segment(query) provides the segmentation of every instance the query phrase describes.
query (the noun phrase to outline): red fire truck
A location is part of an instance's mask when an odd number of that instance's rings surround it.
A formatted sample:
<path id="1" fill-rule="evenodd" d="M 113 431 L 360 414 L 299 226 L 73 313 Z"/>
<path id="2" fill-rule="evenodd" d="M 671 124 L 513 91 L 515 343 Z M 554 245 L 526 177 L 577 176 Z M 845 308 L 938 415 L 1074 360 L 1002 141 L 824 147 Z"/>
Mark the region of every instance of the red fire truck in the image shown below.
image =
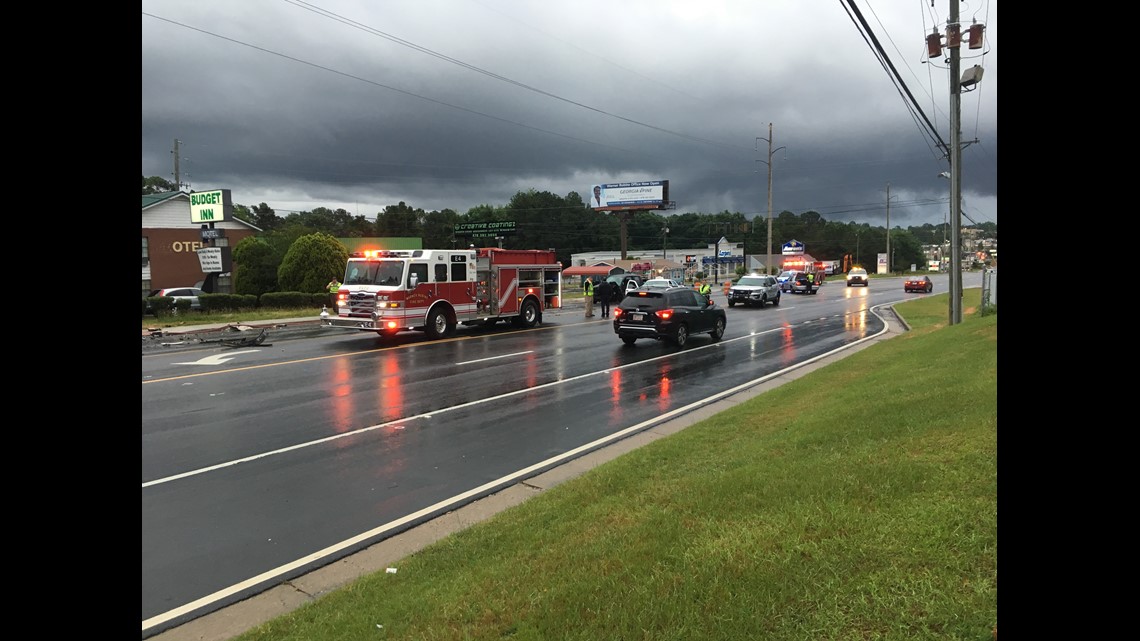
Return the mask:
<path id="1" fill-rule="evenodd" d="M 552 250 L 512 250 L 491 247 L 465 250 L 374 250 L 355 253 L 350 256 L 334 310 L 324 308 L 320 314 L 322 326 L 373 332 L 381 336 L 389 336 L 405 330 L 423 331 L 432 339 L 453 335 L 458 324 L 488 326 L 507 318 L 520 327 L 532 327 L 541 323 L 543 310 L 561 307 L 561 266 Z"/>

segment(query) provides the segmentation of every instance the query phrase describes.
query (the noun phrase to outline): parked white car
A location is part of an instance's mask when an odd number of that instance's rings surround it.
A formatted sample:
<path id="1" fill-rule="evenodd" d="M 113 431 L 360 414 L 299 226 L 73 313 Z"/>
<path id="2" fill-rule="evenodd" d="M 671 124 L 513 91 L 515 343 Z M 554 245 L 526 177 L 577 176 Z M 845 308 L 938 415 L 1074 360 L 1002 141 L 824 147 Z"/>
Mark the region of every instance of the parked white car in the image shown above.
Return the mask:
<path id="1" fill-rule="evenodd" d="M 681 283 L 673 279 L 661 278 L 652 278 L 647 280 L 646 280 L 642 287 L 652 289 L 667 289 L 673 287 L 678 287 L 683 286 Z"/>

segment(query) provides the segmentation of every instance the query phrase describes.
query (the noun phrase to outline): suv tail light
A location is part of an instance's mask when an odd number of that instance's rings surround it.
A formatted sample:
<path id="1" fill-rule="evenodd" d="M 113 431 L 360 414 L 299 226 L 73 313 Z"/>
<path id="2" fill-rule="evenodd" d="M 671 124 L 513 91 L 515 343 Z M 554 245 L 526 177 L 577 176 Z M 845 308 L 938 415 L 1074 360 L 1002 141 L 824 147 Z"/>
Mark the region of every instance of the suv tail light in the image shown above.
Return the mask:
<path id="1" fill-rule="evenodd" d="M 616 307 L 612 310 L 615 318 L 618 318 L 624 315 L 625 312 L 620 307 Z"/>
<path id="2" fill-rule="evenodd" d="M 673 314 L 673 309 L 664 309 L 656 312 L 656 314 L 660 319 L 664 320 L 668 320 Z"/>

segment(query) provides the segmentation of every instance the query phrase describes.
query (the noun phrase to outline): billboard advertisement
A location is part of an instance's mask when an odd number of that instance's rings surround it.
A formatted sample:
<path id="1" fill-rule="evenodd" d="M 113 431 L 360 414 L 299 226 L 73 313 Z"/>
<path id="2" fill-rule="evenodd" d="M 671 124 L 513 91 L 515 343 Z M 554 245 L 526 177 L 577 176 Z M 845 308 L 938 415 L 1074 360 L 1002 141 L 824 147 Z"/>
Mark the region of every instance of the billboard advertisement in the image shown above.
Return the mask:
<path id="1" fill-rule="evenodd" d="M 649 209 L 666 209 L 669 200 L 668 187 L 669 180 L 649 181 L 627 182 L 592 185 L 588 197 L 589 206 L 596 210 Z"/>

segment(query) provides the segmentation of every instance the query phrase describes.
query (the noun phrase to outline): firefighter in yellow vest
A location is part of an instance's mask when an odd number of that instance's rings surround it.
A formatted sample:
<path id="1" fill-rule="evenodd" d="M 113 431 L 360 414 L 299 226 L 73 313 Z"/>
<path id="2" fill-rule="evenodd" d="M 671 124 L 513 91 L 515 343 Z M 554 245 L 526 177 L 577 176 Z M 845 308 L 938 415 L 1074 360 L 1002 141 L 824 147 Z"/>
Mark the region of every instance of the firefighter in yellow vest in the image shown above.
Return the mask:
<path id="1" fill-rule="evenodd" d="M 593 309 L 593 302 L 594 292 L 593 283 L 590 277 L 587 277 L 584 282 L 583 287 L 585 302 L 585 317 L 589 318 L 594 316 Z"/>
<path id="2" fill-rule="evenodd" d="M 700 294 L 706 297 L 706 299 L 711 301 L 711 293 L 712 289 L 708 282 L 703 282 L 700 286 L 698 290 Z"/>
<path id="3" fill-rule="evenodd" d="M 341 285 L 341 284 L 335 276 L 327 285 L 329 296 L 329 305 L 335 308 L 337 300 L 337 294 Z"/>

